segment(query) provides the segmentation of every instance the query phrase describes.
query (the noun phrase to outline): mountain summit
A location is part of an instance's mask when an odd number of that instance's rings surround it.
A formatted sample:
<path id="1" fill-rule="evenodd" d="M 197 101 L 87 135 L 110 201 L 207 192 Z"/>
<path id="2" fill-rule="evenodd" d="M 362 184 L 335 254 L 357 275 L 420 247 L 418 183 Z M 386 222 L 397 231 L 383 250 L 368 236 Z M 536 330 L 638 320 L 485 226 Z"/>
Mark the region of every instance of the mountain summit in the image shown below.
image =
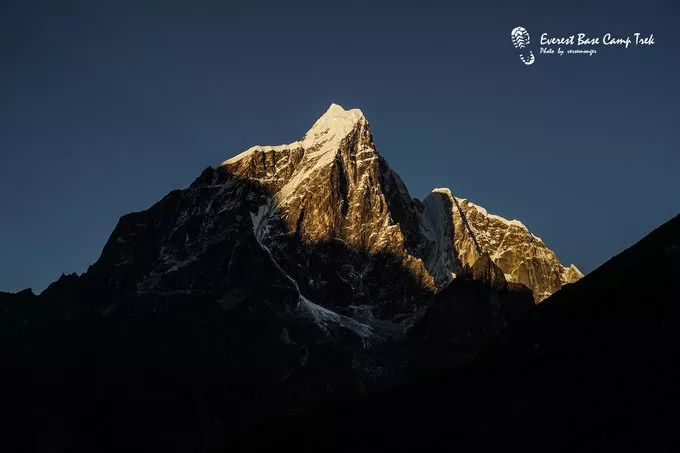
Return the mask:
<path id="1" fill-rule="evenodd" d="M 422 201 L 411 197 L 403 181 L 376 150 L 368 121 L 359 109 L 347 110 L 333 103 L 301 139 L 285 145 L 253 147 L 215 167 L 209 167 L 186 189 L 173 191 L 148 209 L 122 216 L 96 262 L 82 275 L 63 276 L 40 294 L 0 295 L 5 308 L 0 331 L 16 344 L 36 345 L 9 368 L 17 379 L 3 389 L 21 387 L 26 399 L 45 402 L 35 413 L 54 413 L 57 423 L 69 423 L 78 432 L 107 433 L 114 444 L 119 432 L 138 432 L 143 425 L 152 450 L 175 449 L 176 445 L 203 445 L 212 435 L 217 443 L 274 417 L 334 399 L 348 398 L 473 359 L 502 330 L 563 285 L 582 277 L 575 267 L 562 267 L 554 253 L 519 221 L 503 219 L 445 189 L 436 189 Z M 52 376 L 62 376 L 64 384 L 57 394 L 73 396 L 77 404 L 34 393 L 51 386 L 22 384 Z M 96 449 L 96 439 L 78 439 L 84 450 Z M 188 425 L 198 438 L 181 438 Z M 26 365 L 41 362 L 37 374 Z M 129 450 L 123 443 L 110 450 Z M 152 399 L 164 404 L 145 404 Z"/>
<path id="2" fill-rule="evenodd" d="M 215 167 L 208 167 L 188 189 L 174 191 L 147 210 L 122 217 L 97 262 L 80 278 L 56 281 L 45 293 L 58 295 L 66 286 L 77 292 L 68 297 L 99 300 L 95 309 L 105 312 L 142 312 L 168 309 L 198 299 L 208 304 L 216 302 L 225 310 L 254 306 L 313 319 L 321 330 L 350 326 L 363 337 L 377 329 L 369 321 L 380 320 L 402 323 L 426 309 L 432 297 L 460 277 L 474 277 L 475 263 L 480 259 L 491 260 L 506 282 L 530 288 L 536 303 L 583 275 L 573 266 L 563 267 L 550 249 L 518 220 L 507 221 L 464 199 L 455 197 L 449 189 L 436 189 L 422 201 L 412 198 L 400 177 L 376 150 L 368 121 L 359 109 L 346 110 L 333 103 L 300 140 L 277 146 L 255 146 Z"/>
<path id="3" fill-rule="evenodd" d="M 256 146 L 224 162 L 218 170 L 261 185 L 270 193 L 266 204 L 258 207 L 257 218 L 262 241 L 267 242 L 284 231 L 271 232 L 266 228 L 270 214 L 284 220 L 286 233 L 295 232 L 304 242 L 341 241 L 349 247 L 369 254 L 384 253 L 399 261 L 426 290 L 440 290 L 459 274 L 469 271 L 481 254 L 488 253 L 504 273 L 508 281 L 523 284 L 533 290 L 536 301 L 541 301 L 566 283 L 570 283 L 583 276 L 575 266 L 565 267 L 560 264 L 555 254 L 520 222 L 489 214 L 482 208 L 464 199 L 454 197 L 449 189 L 436 189 L 422 202 L 411 197 L 403 182 L 376 150 L 367 119 L 359 109 L 346 110 L 333 103 L 301 139 L 287 145 L 271 146 Z M 348 274 L 345 281 L 351 282 L 352 293 L 362 286 Z"/>

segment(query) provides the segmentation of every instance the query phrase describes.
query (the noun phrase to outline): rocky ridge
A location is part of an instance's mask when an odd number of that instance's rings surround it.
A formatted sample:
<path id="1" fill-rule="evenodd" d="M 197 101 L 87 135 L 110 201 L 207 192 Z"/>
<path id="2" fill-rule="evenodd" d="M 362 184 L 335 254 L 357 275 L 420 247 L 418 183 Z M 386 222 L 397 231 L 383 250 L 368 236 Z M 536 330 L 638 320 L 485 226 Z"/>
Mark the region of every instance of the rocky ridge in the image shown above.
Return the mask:
<path id="1" fill-rule="evenodd" d="M 346 110 L 334 103 L 300 140 L 287 145 L 271 146 L 256 146 L 224 162 L 219 169 L 237 177 L 261 184 L 269 193 L 267 204 L 260 207 L 255 215 L 261 242 L 272 246 L 272 251 L 285 247 L 277 239 L 294 233 L 306 244 L 340 241 L 348 247 L 370 256 L 384 253 L 407 271 L 419 287 L 426 291 L 440 291 L 458 274 L 469 271 L 481 254 L 488 253 L 503 271 L 508 281 L 524 284 L 534 291 L 535 299 L 540 301 L 565 284 L 573 282 L 583 275 L 573 266 L 563 267 L 554 253 L 519 221 L 510 221 L 488 213 L 482 208 L 464 199 L 454 197 L 449 189 L 436 189 L 422 202 L 411 197 L 403 182 L 376 150 L 368 122 L 359 109 Z M 354 299 L 363 292 L 360 270 L 354 269 L 341 277 L 349 284 Z M 325 280 L 312 279 L 315 286 L 323 287 Z M 278 224 L 273 226 L 269 219 L 275 216 Z"/>
<path id="2" fill-rule="evenodd" d="M 575 268 L 563 268 L 552 251 L 518 222 L 494 216 L 445 189 L 436 189 L 422 201 L 412 198 L 400 177 L 376 150 L 369 124 L 360 110 L 332 105 L 300 140 L 285 145 L 253 147 L 216 167 L 208 167 L 188 188 L 173 191 L 148 209 L 122 216 L 97 260 L 84 274 L 63 276 L 39 295 L 0 295 L 6 311 L 0 321 L 6 344 L 33 345 L 14 357 L 11 388 L 20 388 L 25 399 L 43 400 L 59 424 L 66 419 L 78 433 L 108 433 L 114 451 L 129 449 L 118 432 L 135 433 L 142 425 L 149 450 L 172 449 L 183 442 L 185 452 L 206 449 L 272 418 L 332 400 L 347 398 L 472 360 L 503 329 L 530 310 L 534 302 L 581 275 Z M 75 441 L 83 451 L 97 450 L 97 439 L 84 436 Z M 35 430 L 24 437 L 53 441 L 34 419 Z M 66 376 L 58 387 L 48 377 Z M 42 363 L 39 374 L 26 364 Z M 159 404 L 146 404 L 151 395 Z"/>

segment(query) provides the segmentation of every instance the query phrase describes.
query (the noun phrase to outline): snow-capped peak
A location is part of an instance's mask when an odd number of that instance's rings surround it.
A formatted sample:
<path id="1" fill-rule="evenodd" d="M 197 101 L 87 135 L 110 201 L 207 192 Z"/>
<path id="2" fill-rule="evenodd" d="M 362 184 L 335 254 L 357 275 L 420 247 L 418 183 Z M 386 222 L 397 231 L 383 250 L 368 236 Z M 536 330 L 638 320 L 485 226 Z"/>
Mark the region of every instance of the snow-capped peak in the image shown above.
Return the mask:
<path id="1" fill-rule="evenodd" d="M 520 221 L 516 219 L 509 220 L 501 216 L 493 214 L 488 213 L 486 209 L 464 198 L 456 198 L 460 202 L 464 202 L 471 208 L 476 210 L 483 216 L 494 220 L 504 224 L 508 226 L 512 226 L 521 228 L 524 230 L 528 231 L 528 228 Z"/>
<path id="2" fill-rule="evenodd" d="M 311 157 L 318 156 L 336 148 L 339 143 L 353 130 L 362 122 L 367 124 L 367 121 L 363 113 L 358 109 L 345 110 L 342 106 L 332 103 L 325 113 L 319 118 L 307 132 L 302 139 L 291 143 L 282 145 L 256 145 L 233 157 L 223 162 L 222 165 L 232 164 L 239 161 L 255 152 L 262 151 L 283 151 L 298 148 L 302 148 L 306 149 L 315 148 Z"/>
<path id="3" fill-rule="evenodd" d="M 456 197 L 456 201 L 461 202 L 465 202 L 469 206 L 474 209 L 478 211 L 482 216 L 490 218 L 509 226 L 516 226 L 528 231 L 527 227 L 520 221 L 516 219 L 509 220 L 503 217 L 496 215 L 488 213 L 486 209 L 480 206 L 475 204 L 464 198 Z M 434 188 L 432 192 L 440 193 L 448 196 L 453 199 L 453 196 L 449 188 Z"/>
<path id="4" fill-rule="evenodd" d="M 309 131 L 305 135 L 302 142 L 307 144 L 316 142 L 320 139 L 324 141 L 334 138 L 341 139 L 351 132 L 360 121 L 366 121 L 365 117 L 360 109 L 354 109 L 346 110 L 340 105 L 333 103 L 323 115 L 317 120 Z"/>
<path id="5" fill-rule="evenodd" d="M 372 161 L 377 161 L 378 157 L 372 142 L 367 120 L 359 108 L 347 110 L 337 104 L 331 104 L 324 114 L 320 117 L 300 140 L 285 145 L 269 146 L 254 146 L 221 164 L 232 171 L 248 178 L 264 182 L 271 182 L 278 201 L 282 203 L 296 193 L 298 187 L 319 171 L 332 165 L 340 151 L 348 146 L 352 147 L 352 152 L 362 157 L 353 162 L 353 166 Z M 352 133 L 357 140 L 347 139 Z"/>
<path id="6" fill-rule="evenodd" d="M 431 191 L 433 192 L 440 193 L 446 195 L 450 196 L 448 197 L 453 197 L 451 190 L 448 188 L 441 187 L 439 188 L 435 188 Z"/>
<path id="7" fill-rule="evenodd" d="M 405 257 L 404 265 L 424 280 L 423 287 L 443 287 L 459 274 L 471 268 L 482 254 L 487 253 L 502 270 L 508 282 L 525 284 L 534 291 L 537 300 L 541 300 L 565 283 L 579 279 L 582 274 L 576 269 L 563 267 L 553 252 L 518 220 L 510 220 L 490 213 L 482 207 L 456 196 L 447 188 L 437 188 L 420 203 L 413 200 L 402 181 L 377 152 L 367 120 L 360 109 L 347 109 L 332 103 L 301 139 L 286 145 L 254 147 L 223 163 L 224 170 L 235 179 L 255 181 L 267 191 L 272 208 L 291 232 L 295 231 L 307 242 L 343 241 L 348 246 L 371 254 L 378 251 Z"/>

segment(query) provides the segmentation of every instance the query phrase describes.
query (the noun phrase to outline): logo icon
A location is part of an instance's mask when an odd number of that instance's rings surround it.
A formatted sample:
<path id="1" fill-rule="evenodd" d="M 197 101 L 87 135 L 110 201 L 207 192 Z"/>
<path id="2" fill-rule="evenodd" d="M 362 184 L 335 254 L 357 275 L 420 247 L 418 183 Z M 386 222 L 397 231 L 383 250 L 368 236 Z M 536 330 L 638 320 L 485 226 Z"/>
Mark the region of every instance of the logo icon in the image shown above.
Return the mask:
<path id="1" fill-rule="evenodd" d="M 521 61 L 526 65 L 530 65 L 534 63 L 535 59 L 533 52 L 527 48 L 530 43 L 530 36 L 528 32 L 525 28 L 518 26 L 511 31 L 511 38 L 513 45 L 518 51 L 518 55 Z"/>

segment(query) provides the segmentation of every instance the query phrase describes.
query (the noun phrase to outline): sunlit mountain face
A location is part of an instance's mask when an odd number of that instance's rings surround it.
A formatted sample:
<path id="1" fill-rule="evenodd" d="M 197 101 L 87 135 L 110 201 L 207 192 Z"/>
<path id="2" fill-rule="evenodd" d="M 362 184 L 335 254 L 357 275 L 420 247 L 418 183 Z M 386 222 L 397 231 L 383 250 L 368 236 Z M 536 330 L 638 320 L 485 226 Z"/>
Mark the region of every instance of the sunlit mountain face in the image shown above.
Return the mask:
<path id="1" fill-rule="evenodd" d="M 135 439 L 135 449 L 198 451 L 259 445 L 267 451 L 275 440 L 291 448 L 317 443 L 323 432 L 331 440 L 329 448 L 350 449 L 337 438 L 346 422 L 335 418 L 333 427 L 315 426 L 329 414 L 323 407 L 344 402 L 342 414 L 353 414 L 358 400 L 380 419 L 377 430 L 398 426 L 406 432 L 409 419 L 426 410 L 415 402 L 423 385 L 450 403 L 460 396 L 460 406 L 470 408 L 472 396 L 496 384 L 476 366 L 487 366 L 507 381 L 479 399 L 524 404 L 510 389 L 523 363 L 545 383 L 541 360 L 554 361 L 558 375 L 574 364 L 564 357 L 587 353 L 582 335 L 599 335 L 598 325 L 625 303 L 626 311 L 643 296 L 645 283 L 658 280 L 649 292 L 651 307 L 667 295 L 671 274 L 677 276 L 677 221 L 663 227 L 663 238 L 631 249 L 585 278 L 574 265 L 562 266 L 555 253 L 519 220 L 508 220 L 454 194 L 456 189 L 436 188 L 423 201 L 412 197 L 402 180 L 375 147 L 369 122 L 361 111 L 332 104 L 299 140 L 280 146 L 255 146 L 213 167 L 209 167 L 186 189 L 172 191 L 148 209 L 122 216 L 97 260 L 83 275 L 64 275 L 41 293 L 0 294 L 3 311 L 0 326 L 7 369 L 2 386 L 8 409 L 15 412 L 16 434 L 61 451 L 122 451 Z M 383 414 L 385 395 L 404 400 L 414 411 Z M 302 429 L 298 424 L 287 425 L 292 413 L 316 430 L 281 440 L 281 431 Z M 368 419 L 356 435 L 370 439 Z M 505 432 L 495 415 L 487 421 L 499 432 Z M 632 322 L 632 329 L 653 329 L 656 321 L 641 327 Z M 473 410 L 465 427 L 480 420 Z M 413 425 L 423 431 L 426 417 Z M 415 449 L 418 436 L 407 438 Z M 253 434 L 268 433 L 255 442 Z M 388 442 L 376 447 L 397 448 Z"/>

